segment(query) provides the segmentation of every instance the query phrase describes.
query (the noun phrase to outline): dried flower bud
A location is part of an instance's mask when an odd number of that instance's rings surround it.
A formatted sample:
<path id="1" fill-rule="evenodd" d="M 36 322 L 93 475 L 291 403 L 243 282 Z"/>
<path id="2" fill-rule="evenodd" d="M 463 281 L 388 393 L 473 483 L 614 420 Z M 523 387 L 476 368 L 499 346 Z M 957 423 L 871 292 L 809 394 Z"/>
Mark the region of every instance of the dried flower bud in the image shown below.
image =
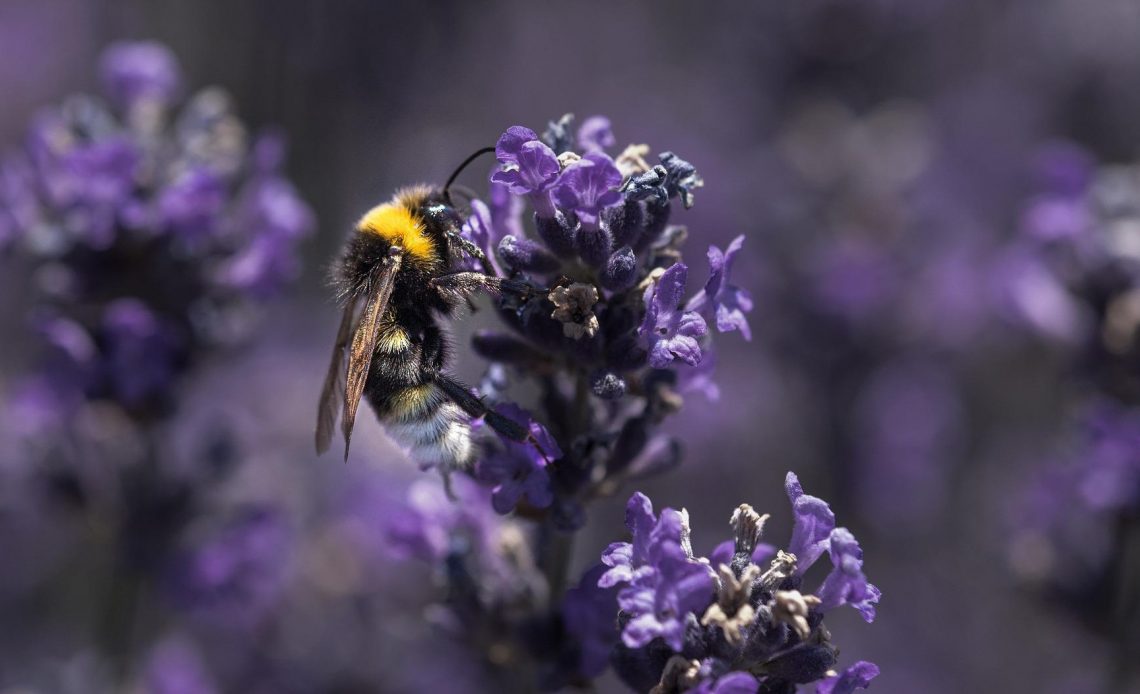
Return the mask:
<path id="1" fill-rule="evenodd" d="M 754 581 L 760 575 L 760 568 L 751 563 L 738 578 L 730 567 L 722 564 L 718 569 L 718 586 L 717 601 L 708 608 L 701 620 L 702 625 L 720 627 L 729 643 L 737 646 L 743 641 L 746 629 L 756 619 L 756 612 L 750 603 Z"/>
<path id="2" fill-rule="evenodd" d="M 810 632 L 810 627 L 807 620 L 810 608 L 819 606 L 821 601 L 818 597 L 811 595 L 803 595 L 798 591 L 775 591 L 771 605 L 772 613 L 776 621 L 789 624 L 797 634 L 801 640 L 806 640 Z"/>
<path id="3" fill-rule="evenodd" d="M 550 317 L 563 324 L 563 332 L 565 336 L 575 340 L 593 336 L 599 328 L 599 322 L 592 310 L 599 298 L 598 290 L 592 285 L 581 283 L 575 283 L 568 286 L 557 287 L 550 292 L 549 299 L 555 308 Z"/>

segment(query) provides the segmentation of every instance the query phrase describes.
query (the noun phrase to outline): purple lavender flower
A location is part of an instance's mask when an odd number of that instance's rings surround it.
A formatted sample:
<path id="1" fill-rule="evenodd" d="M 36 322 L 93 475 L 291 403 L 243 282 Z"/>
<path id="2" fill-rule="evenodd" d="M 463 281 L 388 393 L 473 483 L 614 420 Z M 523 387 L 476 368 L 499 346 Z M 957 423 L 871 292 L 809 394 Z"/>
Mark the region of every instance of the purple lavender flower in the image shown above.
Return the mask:
<path id="1" fill-rule="evenodd" d="M 550 218 L 554 216 L 554 208 L 548 191 L 558 178 L 561 169 L 556 155 L 533 131 L 521 126 L 511 126 L 500 138 L 496 146 L 496 157 L 505 169 L 492 174 L 491 181 L 505 185 L 511 194 L 528 196 L 539 217 Z"/>
<path id="2" fill-rule="evenodd" d="M 819 683 L 816 690 L 817 694 L 852 694 L 855 690 L 869 688 L 871 680 L 879 675 L 879 668 L 872 663 L 865 661 L 858 661 L 836 676 L 824 680 Z"/>
<path id="3" fill-rule="evenodd" d="M 550 478 L 546 466 L 552 461 L 562 457 L 562 452 L 554 440 L 542 425 L 532 419 L 528 413 L 512 404 L 504 404 L 495 408 L 499 413 L 520 424 L 528 427 L 534 443 L 528 442 L 523 443 L 502 439 L 502 450 L 492 452 L 479 461 L 477 473 L 479 479 L 493 486 L 492 504 L 497 513 L 506 514 L 512 511 L 523 498 L 535 508 L 547 508 L 553 501 Z"/>
<path id="4" fill-rule="evenodd" d="M 215 231 L 226 199 L 225 189 L 218 176 L 206 169 L 197 169 L 186 172 L 161 191 L 157 203 L 162 227 L 181 236 L 189 238 L 211 235 Z"/>
<path id="5" fill-rule="evenodd" d="M 706 324 L 699 314 L 692 311 L 681 311 L 681 304 L 688 268 L 682 263 L 676 263 L 664 272 L 658 280 L 645 290 L 644 298 L 646 311 L 639 333 L 649 346 L 649 364 L 655 368 L 666 368 L 677 358 L 690 365 L 697 365 L 701 360 L 701 349 L 697 339 L 707 332 Z"/>
<path id="6" fill-rule="evenodd" d="M 119 213 L 127 204 L 136 185 L 136 174 L 141 157 L 138 147 L 122 134 L 109 130 L 109 116 L 99 104 L 86 102 L 72 102 L 72 109 L 43 113 L 34 121 L 27 143 L 27 150 L 36 174 L 40 210 L 33 218 L 45 223 L 23 231 L 22 238 L 35 249 L 57 254 L 77 244 L 103 250 L 115 240 Z M 100 137 L 79 136 L 89 128 L 95 128 Z"/>
<path id="7" fill-rule="evenodd" d="M 577 137 L 578 148 L 584 152 L 601 151 L 613 146 L 616 142 L 613 132 L 610 119 L 604 116 L 596 115 L 584 119 L 578 130 Z"/>
<path id="8" fill-rule="evenodd" d="M 686 306 L 686 310 L 701 313 L 706 319 L 714 321 L 720 333 L 739 330 L 746 340 L 751 340 L 751 331 L 745 314 L 752 310 L 753 302 L 749 292 L 729 283 L 729 277 L 735 256 L 742 248 L 744 236 L 740 235 L 734 239 L 723 253 L 715 246 L 710 246 L 708 252 L 710 276 L 704 287 L 690 299 Z"/>
<path id="9" fill-rule="evenodd" d="M 471 242 L 482 251 L 484 255 L 492 265 L 495 272 L 500 276 L 504 274 L 502 268 L 498 264 L 494 251 L 503 237 L 498 235 L 492 221 L 491 211 L 482 200 L 471 200 L 471 212 L 461 228 L 460 236 Z M 477 271 L 481 270 L 479 261 L 475 258 L 465 258 L 462 263 L 463 269 L 470 271 Z"/>
<path id="10" fill-rule="evenodd" d="M 279 172 L 285 152 L 280 136 L 264 136 L 250 146 L 227 98 L 215 89 L 196 94 L 175 120 L 137 105 L 171 105 L 178 88 L 178 68 L 168 50 L 156 44 L 114 45 L 104 54 L 103 69 L 108 91 L 122 107 L 120 116 L 94 98 L 78 97 L 43 112 L 32 125 L 23 151 L 4 159 L 0 198 L 9 212 L 0 213 L 0 244 L 14 244 L 12 259 L 34 273 L 44 269 L 51 281 L 33 285 L 32 305 L 48 305 L 74 319 L 87 334 L 99 337 L 93 363 L 106 387 L 82 387 L 92 397 L 111 398 L 142 416 L 140 405 L 160 402 L 195 361 L 184 357 L 221 346 L 251 331 L 242 329 L 255 315 L 249 304 L 272 293 L 297 274 L 296 244 L 313 229 L 313 214 Z"/>
<path id="11" fill-rule="evenodd" d="M 684 521 L 681 515 L 673 509 L 665 509 L 659 518 L 653 514 L 652 503 L 646 495 L 636 491 L 627 502 L 625 523 L 632 536 L 632 542 L 618 542 L 610 544 L 602 555 L 602 563 L 609 568 L 599 579 L 598 586 L 605 588 L 632 581 L 636 575 L 636 570 L 657 561 L 669 550 L 664 548 L 674 545 L 681 546 Z"/>
<path id="12" fill-rule="evenodd" d="M 627 504 L 627 525 L 633 537 L 630 543 L 613 543 L 602 556 L 609 569 L 599 577 L 599 587 L 622 585 L 618 601 L 622 640 L 612 659 L 618 674 L 637 690 L 722 692 L 741 691 L 792 691 L 796 683 L 825 682 L 838 657 L 827 630 L 821 626 L 825 611 L 850 603 L 871 622 L 880 591 L 865 580 L 861 548 L 846 529 L 834 527 L 834 517 L 823 501 L 804 494 L 795 475 L 789 472 L 786 485 L 797 517 L 791 547 L 798 547 L 809 560 L 801 566 L 795 555 L 760 543 L 766 519 L 744 503 L 730 517 L 735 539 L 718 547 L 708 559 L 692 556 L 686 513 L 666 509 L 655 519 L 649 499 L 636 492 Z M 829 547 L 834 568 L 814 594 L 801 593 L 801 571 L 822 553 L 821 544 Z M 870 671 L 861 663 L 840 681 L 845 688 Z"/>
<path id="13" fill-rule="evenodd" d="M 788 551 L 796 556 L 797 560 L 796 572 L 801 575 L 827 550 L 831 533 L 835 528 L 835 517 L 827 503 L 817 497 L 806 495 L 796 475 L 790 471 L 786 476 L 785 485 L 786 493 L 792 504 L 795 522 L 792 535 L 788 545 Z"/>
<path id="14" fill-rule="evenodd" d="M 661 554 L 652 566 L 648 566 L 635 573 L 633 580 L 618 594 L 618 604 L 630 618 L 622 633 L 623 642 L 630 648 L 642 648 L 656 638 L 660 638 L 675 651 L 680 652 L 683 648 L 687 623 L 705 610 L 713 598 L 713 579 L 707 567 L 686 557 L 680 546 L 672 547 L 661 546 Z"/>
<path id="15" fill-rule="evenodd" d="M 173 53 L 165 46 L 156 42 L 120 42 L 112 45 L 105 50 L 100 61 L 102 77 L 107 93 L 120 105 L 129 106 L 144 99 L 153 100 L 165 104 L 171 102 L 179 90 L 181 78 L 179 65 Z"/>
<path id="16" fill-rule="evenodd" d="M 863 562 L 862 550 L 852 534 L 846 528 L 835 528 L 829 535 L 829 551 L 833 569 L 816 592 L 821 600 L 819 608 L 822 612 L 848 603 L 859 612 L 868 623 L 873 622 L 875 615 L 875 605 L 881 597 L 881 591 L 868 582 L 862 571 Z"/>

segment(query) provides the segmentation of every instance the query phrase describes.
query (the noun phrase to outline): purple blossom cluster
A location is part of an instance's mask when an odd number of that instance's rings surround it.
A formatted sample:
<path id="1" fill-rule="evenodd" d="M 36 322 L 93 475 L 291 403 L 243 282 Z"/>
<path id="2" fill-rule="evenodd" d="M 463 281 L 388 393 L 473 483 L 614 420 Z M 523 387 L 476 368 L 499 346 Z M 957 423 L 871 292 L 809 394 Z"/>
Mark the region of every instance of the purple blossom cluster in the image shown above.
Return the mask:
<path id="1" fill-rule="evenodd" d="M 298 271 L 297 244 L 313 230 L 313 215 L 281 172 L 285 150 L 278 134 L 252 136 L 234 113 L 230 97 L 216 87 L 199 91 L 182 100 L 182 77 L 175 57 L 165 46 L 153 43 L 123 43 L 108 47 L 99 64 L 106 100 L 79 94 L 36 115 L 22 147 L 0 161 L 0 262 L 27 279 L 32 295 L 27 312 L 49 357 L 37 379 L 63 406 L 86 400 L 108 400 L 137 415 L 168 406 L 179 377 L 212 349 L 248 335 L 254 303 L 277 293 Z"/>
<path id="2" fill-rule="evenodd" d="M 713 361 L 711 325 L 719 332 L 738 331 L 751 338 L 746 314 L 753 306 L 748 292 L 731 283 L 730 271 L 744 240 L 740 235 L 724 250 L 708 247 L 708 280 L 686 299 L 689 269 L 680 252 L 688 230 L 671 223 L 674 199 L 689 209 L 702 182 L 694 166 L 670 152 L 662 152 L 651 165 L 647 145 L 631 145 L 614 157 L 606 152 L 616 141 L 606 117 L 589 117 L 574 134 L 570 115 L 551 123 L 543 137 L 522 126 L 512 126 L 499 138 L 495 151 L 500 166 L 491 175 L 488 203 L 474 199 L 463 234 L 487 254 L 496 269 L 530 289 L 502 300 L 499 313 L 508 330 L 486 330 L 475 335 L 473 348 L 509 381 L 534 380 L 541 391 L 542 412 L 533 417 L 543 425 L 534 438 L 546 452 L 536 457 L 510 445 L 480 465 L 480 476 L 497 485 L 495 508 L 507 513 L 523 501 L 527 508 L 546 509 L 561 529 L 572 529 L 584 523 L 583 503 L 627 480 L 651 474 L 676 464 L 676 445 L 652 430 L 682 404 L 681 393 L 695 388 L 708 392 Z M 528 202 L 533 211 L 530 221 L 523 218 Z"/>
<path id="3" fill-rule="evenodd" d="M 1140 223 L 1140 171 L 1135 164 L 1098 166 L 1093 156 L 1072 144 L 1055 144 L 1042 149 L 1037 162 L 1038 192 L 1025 207 L 1019 236 L 1011 244 L 1017 253 L 1039 268 L 1040 282 L 1050 285 L 1056 308 L 1049 315 L 1067 316 L 1063 331 L 1043 329 L 1039 322 L 1022 321 L 1030 333 L 1064 352 L 1079 378 L 1070 385 L 1072 399 L 1062 445 L 1049 456 L 1023 494 L 1015 516 L 1010 562 L 1021 578 L 1057 597 L 1103 634 L 1122 643 L 1134 643 L 1140 634 L 1135 628 L 1135 576 L 1127 563 L 1140 531 L 1140 385 L 1135 367 L 1140 354 L 1140 260 L 1133 245 Z"/>
<path id="4" fill-rule="evenodd" d="M 593 609 L 616 613 L 621 636 L 611 660 L 622 679 L 637 691 L 670 692 L 796 692 L 796 685 L 820 682 L 818 691 L 849 693 L 866 686 L 879 671 L 872 663 L 858 662 L 837 675 L 838 652 L 822 622 L 826 612 L 846 604 L 854 608 L 870 623 L 881 592 L 865 578 L 861 546 L 847 529 L 835 526 L 835 517 L 826 502 L 804 493 L 796 475 L 788 473 L 785 485 L 796 523 L 786 551 L 759 543 L 768 515 L 761 516 L 745 503 L 731 515 L 734 538 L 717 547 L 708 558 L 693 556 L 687 512 L 667 508 L 655 515 L 649 498 L 636 492 L 627 504 L 626 523 L 632 541 L 612 543 L 602 555 L 603 572 L 597 576 Z M 804 591 L 804 575 L 824 553 L 830 557 L 831 570 L 812 592 Z M 610 634 L 592 633 L 591 638 L 613 638 Z"/>

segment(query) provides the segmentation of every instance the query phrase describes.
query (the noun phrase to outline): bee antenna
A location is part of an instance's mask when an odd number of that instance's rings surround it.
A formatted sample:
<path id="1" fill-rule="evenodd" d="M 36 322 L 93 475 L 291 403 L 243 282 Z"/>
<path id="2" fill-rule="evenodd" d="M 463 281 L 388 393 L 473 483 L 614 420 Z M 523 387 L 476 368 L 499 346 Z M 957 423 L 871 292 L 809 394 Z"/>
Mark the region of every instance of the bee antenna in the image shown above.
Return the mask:
<path id="1" fill-rule="evenodd" d="M 442 193 L 445 200 L 449 205 L 454 206 L 451 199 L 449 189 L 456 179 L 465 168 L 476 159 L 485 154 L 495 152 L 496 147 L 485 147 L 478 150 L 466 158 L 456 169 L 447 180 L 443 188 Z"/>

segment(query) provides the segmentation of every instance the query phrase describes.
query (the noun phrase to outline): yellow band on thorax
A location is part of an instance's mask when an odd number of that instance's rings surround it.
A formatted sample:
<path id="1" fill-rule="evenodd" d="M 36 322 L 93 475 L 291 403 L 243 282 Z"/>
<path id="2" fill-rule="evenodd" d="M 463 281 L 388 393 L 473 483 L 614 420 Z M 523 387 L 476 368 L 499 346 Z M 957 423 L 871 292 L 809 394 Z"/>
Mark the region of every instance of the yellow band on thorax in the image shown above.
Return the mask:
<path id="1" fill-rule="evenodd" d="M 406 207 L 386 202 L 373 208 L 362 217 L 358 224 L 358 231 L 378 234 L 392 244 L 402 247 L 406 253 L 415 259 L 429 263 L 438 261 L 435 247 L 432 241 L 426 234 L 422 221 L 418 219 Z"/>

